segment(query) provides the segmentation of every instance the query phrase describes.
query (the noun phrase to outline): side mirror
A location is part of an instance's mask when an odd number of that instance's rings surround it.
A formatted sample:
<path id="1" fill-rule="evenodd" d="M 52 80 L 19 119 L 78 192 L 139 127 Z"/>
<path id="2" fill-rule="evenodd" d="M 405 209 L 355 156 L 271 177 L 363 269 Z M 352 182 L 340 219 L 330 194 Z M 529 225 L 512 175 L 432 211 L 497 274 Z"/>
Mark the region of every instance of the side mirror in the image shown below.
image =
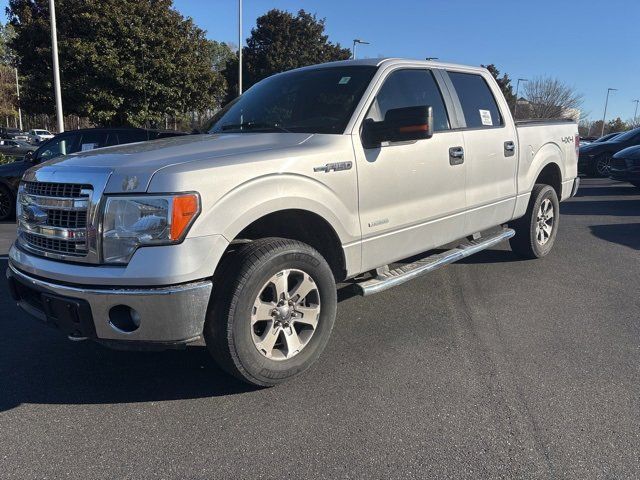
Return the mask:
<path id="1" fill-rule="evenodd" d="M 33 151 L 28 151 L 24 156 L 24 161 L 28 163 L 35 163 Z"/>
<path id="2" fill-rule="evenodd" d="M 363 140 L 365 148 L 375 148 L 380 146 L 382 142 L 396 142 L 411 141 L 430 138 L 433 134 L 433 110 L 431 106 L 418 106 L 416 107 L 408 107 L 388 110 L 383 121 L 379 122 L 371 121 L 366 121 L 363 126 Z"/>

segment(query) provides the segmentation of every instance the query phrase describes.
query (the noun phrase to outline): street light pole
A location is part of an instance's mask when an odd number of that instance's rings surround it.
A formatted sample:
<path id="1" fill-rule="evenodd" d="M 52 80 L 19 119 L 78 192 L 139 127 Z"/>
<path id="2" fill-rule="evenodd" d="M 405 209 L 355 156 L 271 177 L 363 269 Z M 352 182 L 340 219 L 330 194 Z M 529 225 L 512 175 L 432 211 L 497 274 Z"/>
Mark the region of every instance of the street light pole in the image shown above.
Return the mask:
<path id="1" fill-rule="evenodd" d="M 60 79 L 58 53 L 57 35 L 56 26 L 55 4 L 54 0 L 49 0 L 50 9 L 51 29 L 52 51 L 53 62 L 54 84 L 57 119 L 57 129 L 58 133 L 64 132 L 64 127 Z"/>
<path id="2" fill-rule="evenodd" d="M 518 104 L 519 88 L 520 82 L 527 82 L 528 80 L 529 79 L 525 79 L 519 78 L 517 81 L 516 96 L 515 94 L 516 100 L 514 108 L 514 119 L 517 119 L 517 110 Z"/>
<path id="3" fill-rule="evenodd" d="M 604 132 L 606 116 L 608 105 L 608 101 L 610 92 L 613 91 L 617 91 L 617 89 L 613 88 L 608 88 L 607 93 L 604 111 L 603 120 L 602 119 L 601 137 L 604 136 Z"/>
<path id="4" fill-rule="evenodd" d="M 637 126 L 637 119 L 638 105 L 640 102 L 640 100 L 638 99 L 631 101 L 633 102 L 637 105 L 635 106 L 634 119 L 634 126 Z"/>
<path id="5" fill-rule="evenodd" d="M 357 44 L 361 44 L 368 45 L 371 43 L 360 39 L 355 39 L 353 40 L 352 55 L 352 59 L 356 59 L 356 48 Z"/>
<path id="6" fill-rule="evenodd" d="M 243 89 L 242 70 L 242 0 L 239 0 L 238 13 L 238 97 L 242 94 Z"/>
<path id="7" fill-rule="evenodd" d="M 19 122 L 19 130 L 23 132 L 23 127 L 21 111 L 20 100 L 20 95 L 19 82 L 18 71 L 16 67 L 15 70 L 16 83 L 17 99 L 18 112 Z"/>

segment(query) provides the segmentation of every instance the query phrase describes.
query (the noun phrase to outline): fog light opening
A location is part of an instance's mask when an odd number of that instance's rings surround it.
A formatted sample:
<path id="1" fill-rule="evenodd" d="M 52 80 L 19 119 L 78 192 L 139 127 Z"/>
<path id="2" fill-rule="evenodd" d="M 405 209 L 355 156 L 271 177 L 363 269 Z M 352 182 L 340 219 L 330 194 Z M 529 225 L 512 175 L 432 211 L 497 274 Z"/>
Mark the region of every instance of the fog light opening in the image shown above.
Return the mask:
<path id="1" fill-rule="evenodd" d="M 111 308 L 109 312 L 109 322 L 110 326 L 120 333 L 131 333 L 135 331 L 139 328 L 141 321 L 140 314 L 134 309 L 125 305 L 118 305 Z"/>

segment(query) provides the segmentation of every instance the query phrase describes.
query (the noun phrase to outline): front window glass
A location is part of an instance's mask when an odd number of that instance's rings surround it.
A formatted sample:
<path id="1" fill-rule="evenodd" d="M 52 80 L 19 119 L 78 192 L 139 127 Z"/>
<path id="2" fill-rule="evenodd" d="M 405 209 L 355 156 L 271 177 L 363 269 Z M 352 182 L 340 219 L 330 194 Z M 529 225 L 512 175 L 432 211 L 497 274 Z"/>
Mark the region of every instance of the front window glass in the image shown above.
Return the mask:
<path id="1" fill-rule="evenodd" d="M 275 131 L 313 133 L 342 134 L 355 109 L 377 68 L 372 66 L 347 66 L 310 69 L 288 72 L 265 79 L 254 86 L 238 99 L 228 105 L 214 117 L 209 133 Z"/>
<path id="2" fill-rule="evenodd" d="M 448 130 L 450 126 L 447 111 L 441 93 L 433 75 L 430 71 L 419 69 L 406 69 L 393 72 L 386 80 L 372 104 L 366 118 L 376 121 L 383 121 L 388 110 L 408 107 L 425 106 L 431 106 L 433 110 L 434 124 L 434 131 Z"/>

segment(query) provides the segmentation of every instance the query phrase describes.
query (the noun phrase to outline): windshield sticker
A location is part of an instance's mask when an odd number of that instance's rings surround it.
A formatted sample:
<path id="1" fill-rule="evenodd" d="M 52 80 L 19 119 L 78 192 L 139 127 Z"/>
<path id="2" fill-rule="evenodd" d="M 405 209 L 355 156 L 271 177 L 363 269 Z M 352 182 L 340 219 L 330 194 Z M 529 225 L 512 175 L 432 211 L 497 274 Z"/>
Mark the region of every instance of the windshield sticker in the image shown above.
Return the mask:
<path id="1" fill-rule="evenodd" d="M 338 83 L 340 85 L 344 85 L 348 84 L 351 78 L 352 77 L 346 76 L 344 77 L 342 77 Z"/>
<path id="2" fill-rule="evenodd" d="M 482 123 L 482 125 L 489 126 L 493 126 L 493 120 L 492 122 L 491 112 L 488 110 L 479 110 L 480 115 Z"/>
<path id="3" fill-rule="evenodd" d="M 89 151 L 94 149 L 97 148 L 98 143 L 85 143 L 87 144 L 82 144 L 81 149 L 81 151 Z"/>

